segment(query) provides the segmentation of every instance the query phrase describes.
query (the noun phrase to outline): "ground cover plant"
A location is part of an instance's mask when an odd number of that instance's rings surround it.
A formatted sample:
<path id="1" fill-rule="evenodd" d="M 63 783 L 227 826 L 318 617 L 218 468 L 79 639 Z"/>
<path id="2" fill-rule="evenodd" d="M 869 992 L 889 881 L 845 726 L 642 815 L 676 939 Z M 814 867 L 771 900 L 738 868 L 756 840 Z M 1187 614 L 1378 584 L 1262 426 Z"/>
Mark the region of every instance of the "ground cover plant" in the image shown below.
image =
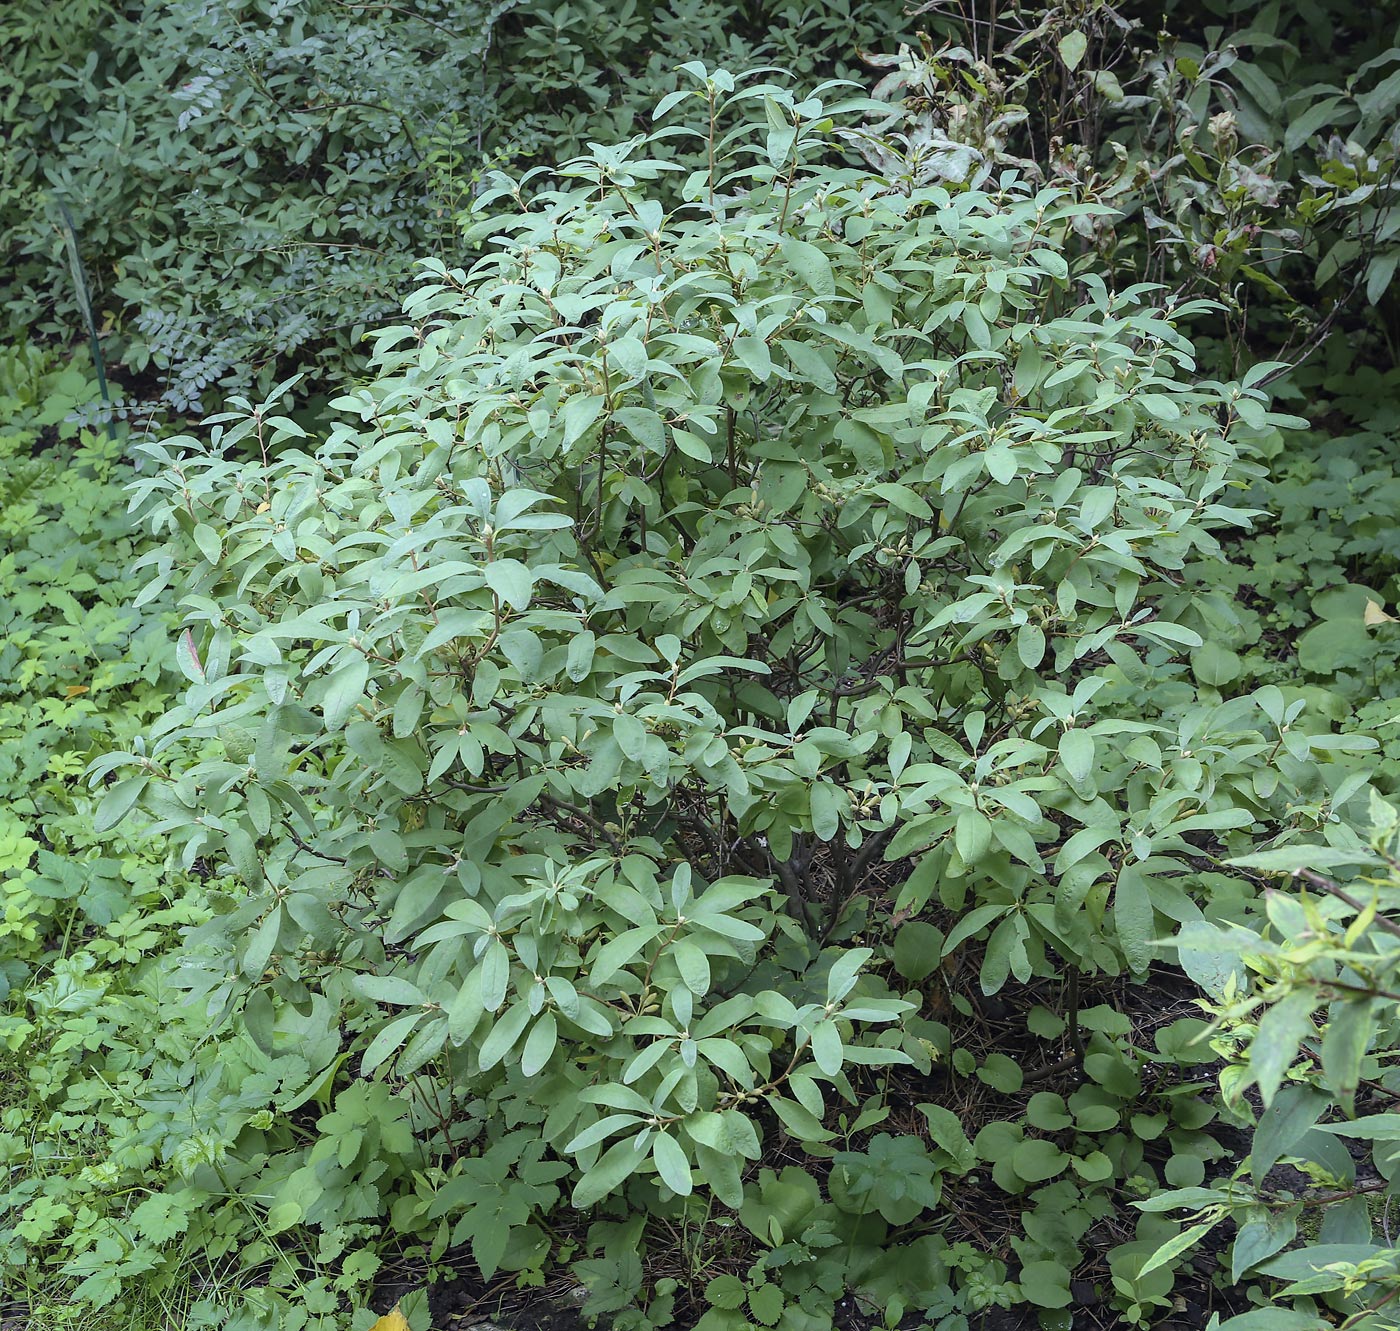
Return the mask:
<path id="1" fill-rule="evenodd" d="M 5 95 L 9 120 L 42 127 L 58 147 L 10 155 L 0 185 L 17 342 L 0 363 L 3 874 L 0 1315 L 23 1325 L 304 1327 L 404 1331 L 565 1304 L 572 1322 L 644 1327 L 1013 1326 L 1389 1327 L 1398 1281 L 1386 1210 L 1394 1167 L 1394 579 L 1391 554 L 1393 169 L 1400 69 L 1393 35 L 1316 9 L 1117 11 L 1105 5 L 1009 14 L 530 4 L 435 11 L 319 4 L 64 8 L 51 35 L 27 4 L 0 16 L 36 76 Z M 56 200 L 138 193 L 173 170 L 187 181 L 153 206 L 78 215 L 103 348 L 138 411 L 107 426 L 89 364 L 46 348 L 84 281 L 29 202 L 41 177 Z M 328 231 L 382 226 L 386 244 L 303 282 L 318 217 Z M 147 324 L 180 272 L 194 311 L 158 348 Z M 97 166 L 126 108 L 139 109 L 141 156 Z M 105 76 L 37 77 L 86 42 Z M 219 405 L 183 435 L 137 423 L 155 414 Z M 215 251 L 231 301 L 199 299 Z M 354 105 L 319 103 L 355 73 Z"/>

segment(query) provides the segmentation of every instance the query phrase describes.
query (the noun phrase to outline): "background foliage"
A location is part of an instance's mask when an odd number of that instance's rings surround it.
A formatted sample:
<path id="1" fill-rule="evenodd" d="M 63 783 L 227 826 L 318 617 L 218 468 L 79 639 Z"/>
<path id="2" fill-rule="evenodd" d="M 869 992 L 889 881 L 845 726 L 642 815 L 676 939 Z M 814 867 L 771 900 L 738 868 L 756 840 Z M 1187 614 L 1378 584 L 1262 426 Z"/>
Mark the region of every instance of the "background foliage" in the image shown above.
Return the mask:
<path id="1" fill-rule="evenodd" d="M 138 377 L 137 405 L 190 414 L 232 390 L 266 390 L 295 368 L 326 388 L 361 364 L 363 332 L 396 312 L 417 258 L 460 258 L 455 218 L 485 163 L 572 156 L 590 136 L 621 137 L 650 112 L 680 50 L 715 59 L 775 60 L 802 77 L 854 65 L 858 46 L 902 32 L 899 4 L 812 6 L 768 0 L 738 9 L 694 3 L 674 8 L 584 0 L 561 5 L 523 0 L 426 0 L 409 8 L 328 0 L 187 0 L 159 5 L 80 0 L 59 6 L 20 2 L 0 14 L 0 43 L 17 54 L 4 112 L 13 146 L 0 170 L 0 246 L 15 264 L 5 303 L 12 326 L 67 334 L 77 311 L 56 209 L 65 203 L 75 218 L 111 354 Z"/>
<path id="2" fill-rule="evenodd" d="M 0 362 L 0 732 L 2 1272 L 9 1311 L 35 1324 L 357 1326 L 436 1272 L 496 1302 L 575 1284 L 617 1326 L 826 1327 L 841 1300 L 866 1324 L 966 1327 L 1003 1313 L 1031 1322 L 1385 1328 L 1399 1285 L 1385 1217 L 1394 1169 L 1394 711 L 1395 179 L 1400 50 L 1394 30 L 1326 4 L 969 10 L 751 4 L 126 4 L 19 2 L 0 13 L 9 68 L 0 200 L 10 344 Z M 58 205 L 74 214 L 107 356 L 128 396 L 108 432 L 86 361 Z M 415 1331 L 432 1318 L 421 1292 L 403 1302 Z"/>

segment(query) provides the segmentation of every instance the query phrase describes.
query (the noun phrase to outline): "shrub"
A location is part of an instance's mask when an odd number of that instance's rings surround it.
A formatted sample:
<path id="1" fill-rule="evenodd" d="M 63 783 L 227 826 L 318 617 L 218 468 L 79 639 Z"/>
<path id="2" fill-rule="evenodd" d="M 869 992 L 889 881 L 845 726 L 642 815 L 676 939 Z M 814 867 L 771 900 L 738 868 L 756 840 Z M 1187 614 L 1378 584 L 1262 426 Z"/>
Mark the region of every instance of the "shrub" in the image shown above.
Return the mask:
<path id="1" fill-rule="evenodd" d="M 1230 1275 L 1237 1282 L 1253 1274 L 1255 1298 L 1271 1306 L 1230 1320 L 1221 1327 L 1278 1326 L 1391 1325 L 1385 1310 L 1400 1290 L 1397 1252 L 1385 1222 L 1370 1203 L 1393 1192 L 1400 1128 L 1393 1054 L 1396 1036 L 1397 838 L 1400 816 L 1392 805 L 1372 795 L 1369 845 L 1348 828 L 1338 827 L 1326 843 L 1292 846 L 1243 857 L 1237 862 L 1272 879 L 1256 928 L 1223 930 L 1200 922 L 1182 932 L 1183 956 L 1209 997 L 1215 1052 L 1224 1057 L 1220 1083 L 1226 1108 L 1251 1134 L 1251 1149 L 1230 1173 L 1205 1186 L 1170 1191 L 1138 1204 L 1156 1211 L 1185 1210 L 1193 1242 L 1222 1225 L 1233 1232 Z"/>
<path id="2" fill-rule="evenodd" d="M 923 1105 L 935 1145 L 896 1136 L 848 1148 L 890 1110 L 882 1067 L 947 1059 L 970 1072 L 915 982 L 969 953 L 983 995 L 1009 984 L 1068 978 L 1068 1009 L 1040 1024 L 1077 1059 L 1087 1058 L 1102 1101 L 1074 1099 L 1085 1128 L 1141 1085 L 1113 1034 L 1127 1029 L 1077 1011 L 1078 975 L 1143 975 L 1171 920 L 1230 920 L 1242 906 L 1222 875 L 1199 879 L 1201 856 L 1217 846 L 1249 847 L 1252 829 L 1312 826 L 1359 784 L 1314 755 L 1335 745 L 1293 730 L 1272 696 L 1224 700 L 1176 657 L 1203 649 L 1201 608 L 1175 583 L 1185 561 L 1246 520 L 1229 490 L 1256 470 L 1245 458 L 1282 421 L 1255 376 L 1225 385 L 1197 379 L 1181 313 L 1104 283 L 1092 257 L 1065 260 L 1066 236 L 1090 207 L 1004 173 L 977 186 L 909 184 L 842 163 L 839 130 L 877 107 L 828 87 L 802 98 L 785 88 L 687 66 L 679 123 L 578 160 L 552 176 L 492 179 L 468 241 L 491 245 L 470 273 L 430 261 L 406 322 L 380 334 L 369 384 L 337 399 L 341 419 L 324 440 L 266 404 L 217 417 L 207 443 L 188 438 L 141 446 L 154 470 L 136 489 L 164 546 L 148 594 L 176 583 L 185 615 L 177 656 L 190 685 L 147 744 L 98 763 L 103 823 L 142 803 L 178 843 L 185 863 L 217 863 L 243 879 L 247 891 L 195 934 L 194 994 L 210 1011 L 234 1011 L 275 1067 L 315 1031 L 347 1038 L 310 1081 L 325 1088 L 343 1070 L 395 1086 L 435 1162 L 382 1202 L 398 1231 L 469 1244 L 482 1271 L 536 1270 L 552 1251 L 543 1220 L 567 1199 L 579 1210 L 691 1215 L 683 1198 L 706 1191 L 727 1207 L 768 1205 L 747 1166 L 783 1135 L 813 1156 L 829 1154 L 838 1104 L 866 1105 L 827 1186 L 833 1220 L 865 1256 L 837 1278 L 931 1309 L 940 1299 L 884 1256 L 896 1230 L 938 1203 L 939 1184 L 975 1167 L 942 1105 Z M 1112 1179 L 1152 1171 L 1136 1138 L 1045 1188 L 1070 1158 L 1046 1141 L 997 1169 L 997 1187 L 1063 1210 Z M 269 1201 L 276 1224 L 332 1228 L 345 1214 L 351 1169 L 332 1145 L 285 1178 Z M 1021 1286 L 1043 1307 L 1063 1307 L 1077 1245 L 1095 1212 L 1065 1241 L 1025 1238 Z M 920 1240 L 908 1254 L 961 1272 L 967 1298 L 997 1300 L 1008 1273 L 987 1257 Z M 636 1254 L 637 1231 L 613 1240 L 589 1278 L 641 1298 L 618 1252 Z M 1017 1091 L 1022 1073 L 1003 1054 L 978 1075 Z M 714 1326 L 728 1325 L 729 1287 L 714 1292 Z M 1133 1309 L 1160 1296 L 1122 1276 Z"/>

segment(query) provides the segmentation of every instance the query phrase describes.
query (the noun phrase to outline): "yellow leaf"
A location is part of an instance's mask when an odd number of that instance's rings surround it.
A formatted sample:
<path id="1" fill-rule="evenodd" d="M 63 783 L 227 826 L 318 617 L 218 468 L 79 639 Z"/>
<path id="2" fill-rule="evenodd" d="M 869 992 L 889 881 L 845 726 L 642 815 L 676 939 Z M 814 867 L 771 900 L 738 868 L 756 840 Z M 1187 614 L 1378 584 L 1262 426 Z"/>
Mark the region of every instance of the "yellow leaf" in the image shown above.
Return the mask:
<path id="1" fill-rule="evenodd" d="M 1378 602 L 1368 599 L 1363 615 L 1363 621 L 1368 627 L 1390 622 L 1397 622 L 1394 617 L 1387 614 Z"/>
<path id="2" fill-rule="evenodd" d="M 89 692 L 89 686 L 70 685 L 65 687 L 65 697 L 70 699 Z"/>
<path id="3" fill-rule="evenodd" d="M 370 1331 L 409 1331 L 409 1324 L 396 1303 L 392 1310 L 377 1320 L 370 1329 Z"/>

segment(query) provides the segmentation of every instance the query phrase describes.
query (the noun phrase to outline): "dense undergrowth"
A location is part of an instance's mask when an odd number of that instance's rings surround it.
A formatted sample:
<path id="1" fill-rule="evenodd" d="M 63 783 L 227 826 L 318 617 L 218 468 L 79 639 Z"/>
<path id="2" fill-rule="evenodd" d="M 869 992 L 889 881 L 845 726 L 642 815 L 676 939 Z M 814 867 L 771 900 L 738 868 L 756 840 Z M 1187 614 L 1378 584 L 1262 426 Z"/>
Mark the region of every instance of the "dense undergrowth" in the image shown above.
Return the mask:
<path id="1" fill-rule="evenodd" d="M 1395 833 L 1400 711 L 1394 180 L 1400 46 L 1326 7 L 1174 8 L 1138 27 L 1106 5 L 1005 16 L 791 5 L 91 4 L 0 14 L 27 72 L 0 104 L 13 143 L 0 184 L 12 343 L 0 361 L 0 1318 L 33 1327 L 366 1327 L 395 1300 L 426 1331 L 432 1282 L 459 1281 L 480 1311 L 570 1302 L 620 1328 L 1072 1325 L 1387 1329 L 1400 1281 L 1387 1215 L 1396 1165 Z M 104 351 L 129 394 L 109 429 L 75 320 L 81 298 L 57 203 L 74 217 Z"/>

